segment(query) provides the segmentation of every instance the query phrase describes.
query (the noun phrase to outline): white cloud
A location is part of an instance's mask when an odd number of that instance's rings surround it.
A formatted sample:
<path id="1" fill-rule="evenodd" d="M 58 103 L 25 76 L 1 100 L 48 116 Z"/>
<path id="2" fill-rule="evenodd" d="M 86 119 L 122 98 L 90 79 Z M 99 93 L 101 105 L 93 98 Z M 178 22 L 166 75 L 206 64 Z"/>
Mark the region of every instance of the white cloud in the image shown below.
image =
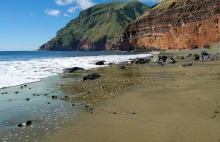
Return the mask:
<path id="1" fill-rule="evenodd" d="M 53 16 L 57 16 L 61 13 L 60 10 L 48 10 L 50 9 L 43 11 L 48 15 Z"/>
<path id="2" fill-rule="evenodd" d="M 70 13 L 75 13 L 76 9 L 77 9 L 81 8 L 79 6 L 75 6 L 68 9 L 69 14 Z"/>
<path id="3" fill-rule="evenodd" d="M 69 15 L 64 13 L 63 16 L 66 17 L 72 17 Z"/>
<path id="4" fill-rule="evenodd" d="M 148 2 L 157 3 L 163 0 L 138 0 L 141 2 Z"/>
<path id="5" fill-rule="evenodd" d="M 76 0 L 55 0 L 55 3 L 58 5 L 64 5 L 71 4 Z"/>
<path id="6" fill-rule="evenodd" d="M 78 0 L 76 1 L 80 8 L 82 9 L 86 9 L 96 4 L 94 3 L 90 0 Z"/>

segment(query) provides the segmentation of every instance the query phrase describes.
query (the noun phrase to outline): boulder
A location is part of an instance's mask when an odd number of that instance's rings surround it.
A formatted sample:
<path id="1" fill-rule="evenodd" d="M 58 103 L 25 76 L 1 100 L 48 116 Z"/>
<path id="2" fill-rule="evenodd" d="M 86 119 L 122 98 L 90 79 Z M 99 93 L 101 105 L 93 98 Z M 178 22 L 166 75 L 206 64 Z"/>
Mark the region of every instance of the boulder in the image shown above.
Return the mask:
<path id="1" fill-rule="evenodd" d="M 88 80 L 94 80 L 101 77 L 102 76 L 97 73 L 93 73 L 91 74 L 90 74 L 83 76 L 83 81 Z"/>
<path id="2" fill-rule="evenodd" d="M 200 48 L 196 45 L 195 45 L 191 47 L 191 50 L 194 50 Z"/>
<path id="3" fill-rule="evenodd" d="M 192 55 L 193 54 L 189 53 L 185 55 L 185 58 L 191 57 Z"/>
<path id="4" fill-rule="evenodd" d="M 166 62 L 166 61 L 168 57 L 163 55 L 163 56 L 160 57 L 160 61 L 162 62 Z"/>
<path id="5" fill-rule="evenodd" d="M 205 51 L 203 51 L 199 54 L 202 56 L 206 56 L 210 54 Z"/>
<path id="6" fill-rule="evenodd" d="M 213 61 L 218 59 L 218 55 L 216 54 L 210 54 L 204 51 L 201 52 L 200 61 L 205 62 Z"/>
<path id="7" fill-rule="evenodd" d="M 193 54 L 190 58 L 192 59 L 190 60 L 199 60 L 200 58 L 201 57 L 197 54 Z"/>
<path id="8" fill-rule="evenodd" d="M 74 67 L 72 68 L 67 68 L 63 70 L 63 73 L 72 73 L 79 70 L 85 70 L 82 68 L 78 67 Z"/>
<path id="9" fill-rule="evenodd" d="M 172 58 L 174 57 L 168 57 L 166 60 L 166 64 L 173 64 L 177 62 Z"/>
<path id="10" fill-rule="evenodd" d="M 94 64 L 96 65 L 104 65 L 104 62 L 106 61 L 99 61 Z"/>
<path id="11" fill-rule="evenodd" d="M 180 67 L 188 67 L 193 65 L 190 63 L 182 63 L 184 64 L 180 65 Z"/>
<path id="12" fill-rule="evenodd" d="M 159 62 L 161 57 L 158 55 L 154 55 L 151 60 L 152 62 L 157 63 Z"/>
<path id="13" fill-rule="evenodd" d="M 146 58 L 140 58 L 136 59 L 130 63 L 139 64 L 145 64 L 150 62 L 150 59 Z"/>

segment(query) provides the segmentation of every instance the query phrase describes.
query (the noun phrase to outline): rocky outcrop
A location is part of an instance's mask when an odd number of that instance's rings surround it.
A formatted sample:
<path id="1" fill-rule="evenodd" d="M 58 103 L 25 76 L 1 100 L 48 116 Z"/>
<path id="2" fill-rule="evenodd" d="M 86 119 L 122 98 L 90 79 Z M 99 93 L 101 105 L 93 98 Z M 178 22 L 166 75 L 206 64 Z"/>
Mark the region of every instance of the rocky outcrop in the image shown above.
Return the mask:
<path id="1" fill-rule="evenodd" d="M 220 0 L 164 0 L 158 4 L 151 10 L 147 12 L 142 16 L 132 23 L 128 25 L 123 34 L 121 41 L 121 48 L 128 50 L 137 46 L 146 48 L 151 47 L 156 47 L 162 49 L 188 49 L 196 45 L 200 47 L 220 41 Z"/>

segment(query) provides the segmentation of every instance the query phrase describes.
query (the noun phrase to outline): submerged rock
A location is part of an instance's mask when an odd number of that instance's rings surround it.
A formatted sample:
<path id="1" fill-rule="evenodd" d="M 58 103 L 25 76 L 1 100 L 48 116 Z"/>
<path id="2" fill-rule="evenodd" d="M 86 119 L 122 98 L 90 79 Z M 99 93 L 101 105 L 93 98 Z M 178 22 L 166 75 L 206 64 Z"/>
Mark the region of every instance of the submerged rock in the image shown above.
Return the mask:
<path id="1" fill-rule="evenodd" d="M 67 68 L 63 70 L 63 73 L 72 73 L 79 70 L 85 70 L 82 68 L 78 67 L 74 67 L 72 68 Z"/>
<path id="2" fill-rule="evenodd" d="M 94 80 L 101 77 L 102 76 L 97 73 L 93 73 L 91 74 L 90 74 L 83 76 L 83 81 L 88 80 Z"/>

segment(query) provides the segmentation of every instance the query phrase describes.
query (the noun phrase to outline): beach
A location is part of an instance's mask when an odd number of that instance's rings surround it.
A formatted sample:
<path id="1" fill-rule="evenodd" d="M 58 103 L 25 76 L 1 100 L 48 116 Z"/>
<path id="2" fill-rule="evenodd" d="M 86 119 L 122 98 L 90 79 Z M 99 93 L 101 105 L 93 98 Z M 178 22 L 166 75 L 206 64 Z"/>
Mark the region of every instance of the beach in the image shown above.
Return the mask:
<path id="1" fill-rule="evenodd" d="M 1 93 L 8 93 L 1 96 L 2 116 L 0 122 L 2 127 L 0 136 L 2 141 L 7 142 L 30 141 L 53 142 L 81 142 L 92 141 L 97 142 L 101 141 L 112 142 L 134 141 L 173 142 L 214 141 L 218 142 L 220 138 L 219 132 L 220 124 L 218 124 L 220 107 L 220 97 L 217 93 L 220 91 L 219 82 L 220 78 L 219 67 L 220 60 L 216 60 L 208 62 L 203 62 L 199 60 L 194 60 L 190 57 L 183 57 L 190 53 L 195 54 L 204 51 L 213 55 L 219 52 L 218 46 L 214 46 L 210 49 L 175 51 L 169 51 L 161 52 L 159 56 L 173 57 L 176 62 L 172 64 L 158 63 L 150 62 L 146 64 L 135 64 L 130 62 L 141 59 L 144 55 L 137 55 L 140 59 L 135 59 L 132 55 L 120 60 L 124 62 L 111 64 L 115 59 L 105 58 L 110 60 L 98 68 L 92 68 L 85 70 L 80 70 L 73 73 L 64 73 L 44 79 L 38 82 L 31 83 L 26 86 L 22 85 L 1 89 Z M 94 73 L 101 75 L 97 79 L 82 81 L 83 76 Z M 17 128 L 17 125 L 28 120 L 32 121 L 32 125 L 25 127 Z M 184 63 L 191 63 L 193 66 L 179 67 Z M 129 57 L 133 57 L 128 64 Z M 146 59 L 150 59 L 149 55 Z M 15 94 L 17 90 L 19 94 Z"/>
<path id="2" fill-rule="evenodd" d="M 103 95 L 102 101 L 94 105 L 94 101 L 88 98 L 88 103 L 92 111 L 90 110 L 76 117 L 69 126 L 62 129 L 60 133 L 50 138 L 45 140 L 45 142 L 63 142 L 78 141 L 82 142 L 90 141 L 101 142 L 132 141 L 175 142 L 177 141 L 182 142 L 188 141 L 189 142 L 198 141 L 202 142 L 213 141 L 219 142 L 220 138 L 219 129 L 220 131 L 219 116 L 220 97 L 218 92 L 220 91 L 219 82 L 220 77 L 219 70 L 220 69 L 219 60 L 211 62 L 192 61 L 192 66 L 183 68 L 178 66 L 187 61 L 179 61 L 175 64 L 162 66 L 154 65 L 136 65 L 132 67 L 130 65 L 130 70 L 135 70 L 137 74 L 130 86 L 123 87 L 120 84 L 118 89 L 114 89 L 117 95 L 109 95 L 109 93 L 97 93 Z M 201 50 L 195 51 L 178 51 L 164 53 L 170 55 L 183 55 L 189 52 L 201 52 Z M 104 79 L 97 79 L 87 84 L 94 84 L 98 85 L 103 84 Z M 95 71 L 102 74 L 102 76 L 111 74 L 110 72 L 105 74 L 102 71 L 96 70 Z M 220 50 L 210 50 L 206 52 L 216 53 Z M 103 99 L 107 95 L 110 99 Z M 115 70 L 115 66 L 111 68 Z M 77 89 L 80 90 L 81 86 Z"/>

